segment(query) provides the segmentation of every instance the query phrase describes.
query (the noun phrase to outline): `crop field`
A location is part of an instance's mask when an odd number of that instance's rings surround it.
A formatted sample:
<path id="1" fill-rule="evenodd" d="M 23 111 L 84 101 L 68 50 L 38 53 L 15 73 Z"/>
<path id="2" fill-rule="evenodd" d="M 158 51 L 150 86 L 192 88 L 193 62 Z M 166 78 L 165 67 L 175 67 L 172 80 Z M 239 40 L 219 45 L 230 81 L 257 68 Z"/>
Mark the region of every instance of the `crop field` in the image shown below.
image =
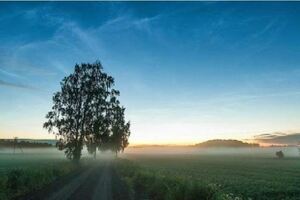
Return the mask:
<path id="1" fill-rule="evenodd" d="M 39 189 L 52 182 L 58 178 L 65 175 L 69 173 L 75 169 L 70 162 L 65 159 L 62 152 L 57 151 L 55 148 L 43 148 L 39 149 L 23 149 L 23 153 L 18 149 L 14 154 L 12 149 L 0 149 L 0 199 L 13 199 L 28 192 Z"/>
<path id="2" fill-rule="evenodd" d="M 27 199 L 25 195 L 30 195 L 49 187 L 53 183 L 58 181 L 62 189 L 65 185 L 64 181 L 73 180 L 73 178 L 80 177 L 81 172 L 89 172 L 86 169 L 93 166 L 91 161 L 93 161 L 92 157 L 85 151 L 83 151 L 83 156 L 79 165 L 75 164 L 66 158 L 63 151 L 58 151 L 55 147 L 51 148 L 24 148 L 23 152 L 17 148 L 15 154 L 12 148 L 0 148 L 0 200 L 19 199 Z M 106 159 L 111 157 L 111 154 L 102 153 L 98 158 L 97 163 L 104 163 Z M 49 197 L 52 191 L 47 191 L 41 195 L 41 198 Z M 76 178 L 73 182 L 81 183 L 85 181 L 78 181 Z M 96 169 L 92 172 L 98 173 Z M 35 198 L 40 200 L 40 196 Z"/>
<path id="3" fill-rule="evenodd" d="M 23 154 L 18 148 L 14 154 L 13 149 L 0 149 L 0 173 L 2 173 L 9 169 L 16 168 L 27 168 L 40 166 L 41 167 L 43 166 L 55 164 L 61 162 L 66 162 L 65 158 L 62 152 L 57 151 L 55 148 L 44 148 L 40 149 L 23 149 Z"/>
<path id="4" fill-rule="evenodd" d="M 194 195 L 192 199 L 197 199 L 197 195 L 203 195 L 209 199 L 234 199 L 237 197 L 240 199 L 300 199 L 300 158 L 297 149 L 293 148 L 287 148 L 283 150 L 286 158 L 280 159 L 275 158 L 274 152 L 279 149 L 267 148 L 248 149 L 204 150 L 199 150 L 192 148 L 183 149 L 173 148 L 133 149 L 129 148 L 121 157 L 130 160 L 135 165 L 128 165 L 129 171 L 123 173 L 126 181 L 127 178 L 130 187 L 134 190 L 138 187 L 141 191 L 135 195 L 146 193 L 157 195 L 151 199 L 180 199 L 181 191 L 185 191 L 185 194 L 189 197 Z M 9 150 L 2 150 L 0 154 L 0 199 L 10 199 L 22 195 L 35 189 L 39 189 L 61 177 L 63 177 L 75 170 L 74 166 L 64 156 L 63 152 L 58 151 L 54 148 L 47 149 L 26 149 L 23 153 L 17 152 L 14 154 Z M 98 155 L 98 161 L 102 163 L 101 158 L 105 158 L 105 154 Z M 145 188 L 139 188 L 143 183 Z M 167 185 L 167 192 L 163 187 Z M 161 196 L 167 194 L 168 198 Z M 83 163 L 86 160 L 84 156 Z M 185 184 L 193 184 L 188 186 Z M 231 198 L 224 198 L 228 196 Z"/>
<path id="5" fill-rule="evenodd" d="M 205 184 L 214 184 L 222 191 L 227 194 L 244 199 L 300 199 L 300 157 L 293 153 L 294 149 L 285 149 L 291 153 L 283 159 L 276 159 L 271 152 L 275 152 L 271 149 L 260 149 L 251 154 L 244 152 L 238 153 L 239 149 L 230 153 L 216 153 L 209 152 L 196 154 L 186 153 L 149 154 L 141 153 L 127 153 L 125 157 L 135 161 L 134 162 L 156 173 L 163 174 L 164 176 L 177 177 L 183 177 L 189 180 L 195 180 Z"/>

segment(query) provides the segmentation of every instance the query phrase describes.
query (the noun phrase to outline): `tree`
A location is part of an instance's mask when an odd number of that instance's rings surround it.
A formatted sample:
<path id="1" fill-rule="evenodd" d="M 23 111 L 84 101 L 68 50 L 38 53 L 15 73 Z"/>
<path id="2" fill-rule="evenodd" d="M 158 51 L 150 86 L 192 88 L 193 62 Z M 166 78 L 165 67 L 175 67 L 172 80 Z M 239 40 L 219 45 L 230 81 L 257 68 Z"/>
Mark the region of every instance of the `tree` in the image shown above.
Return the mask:
<path id="1" fill-rule="evenodd" d="M 128 145 L 128 138 L 130 135 L 130 122 L 125 122 L 124 116 L 125 108 L 121 107 L 118 105 L 116 105 L 113 109 L 112 131 L 112 134 L 110 138 L 110 149 L 114 152 L 115 152 L 117 158 L 117 156 L 118 152 L 123 151 Z"/>
<path id="2" fill-rule="evenodd" d="M 114 85 L 114 79 L 103 72 L 102 66 L 100 62 L 96 62 L 93 64 L 87 64 L 75 65 L 75 69 L 73 73 L 66 77 L 61 82 L 61 90 L 53 95 L 53 104 L 52 109 L 46 116 L 47 120 L 44 124 L 44 128 L 60 137 L 60 149 L 64 149 L 67 157 L 77 162 L 80 159 L 83 146 L 86 143 L 88 151 L 96 156 L 96 151 L 106 144 L 108 142 L 111 135 L 112 113 L 112 102 L 119 102 L 116 99 L 120 92 L 112 88 Z"/>
<path id="3" fill-rule="evenodd" d="M 277 157 L 281 159 L 284 158 L 284 155 L 282 151 L 277 151 L 276 154 Z"/>

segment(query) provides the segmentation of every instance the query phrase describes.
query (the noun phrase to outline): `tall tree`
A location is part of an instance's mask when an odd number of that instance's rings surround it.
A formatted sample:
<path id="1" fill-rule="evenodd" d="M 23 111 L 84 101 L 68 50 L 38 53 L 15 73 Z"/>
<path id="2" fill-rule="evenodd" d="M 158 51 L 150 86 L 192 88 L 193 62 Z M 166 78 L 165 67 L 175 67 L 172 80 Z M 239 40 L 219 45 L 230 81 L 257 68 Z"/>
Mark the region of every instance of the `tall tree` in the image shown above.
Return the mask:
<path id="1" fill-rule="evenodd" d="M 112 119 L 111 114 L 112 102 L 117 101 L 115 97 L 119 95 L 119 91 L 112 88 L 114 84 L 114 79 L 110 76 L 103 72 L 102 64 L 99 62 L 92 64 L 87 64 L 75 65 L 75 69 L 73 73 L 66 77 L 61 82 L 61 90 L 53 95 L 53 104 L 52 109 L 46 116 L 47 120 L 44 124 L 44 127 L 50 132 L 58 135 L 61 139 L 60 149 L 64 149 L 67 157 L 75 161 L 79 160 L 81 156 L 81 152 L 84 144 L 86 144 L 90 153 L 96 153 L 97 148 L 99 148 L 110 140 Z"/>
<path id="2" fill-rule="evenodd" d="M 110 138 L 110 148 L 116 155 L 117 157 L 118 152 L 123 151 L 128 145 L 129 144 L 128 139 L 130 135 L 130 122 L 126 122 L 125 119 L 124 115 L 125 109 L 124 107 L 121 107 L 117 104 L 113 109 L 112 125 L 111 130 L 112 130 L 112 134 Z"/>

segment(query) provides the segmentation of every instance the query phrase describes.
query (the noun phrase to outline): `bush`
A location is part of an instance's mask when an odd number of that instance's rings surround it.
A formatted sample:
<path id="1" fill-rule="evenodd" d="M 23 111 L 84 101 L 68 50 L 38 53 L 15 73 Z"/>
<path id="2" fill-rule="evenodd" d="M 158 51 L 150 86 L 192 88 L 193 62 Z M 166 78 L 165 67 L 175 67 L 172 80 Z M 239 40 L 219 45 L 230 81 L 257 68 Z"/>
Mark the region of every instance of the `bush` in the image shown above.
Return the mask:
<path id="1" fill-rule="evenodd" d="M 277 151 L 276 154 L 277 157 L 281 159 L 284 158 L 284 155 L 282 151 Z"/>

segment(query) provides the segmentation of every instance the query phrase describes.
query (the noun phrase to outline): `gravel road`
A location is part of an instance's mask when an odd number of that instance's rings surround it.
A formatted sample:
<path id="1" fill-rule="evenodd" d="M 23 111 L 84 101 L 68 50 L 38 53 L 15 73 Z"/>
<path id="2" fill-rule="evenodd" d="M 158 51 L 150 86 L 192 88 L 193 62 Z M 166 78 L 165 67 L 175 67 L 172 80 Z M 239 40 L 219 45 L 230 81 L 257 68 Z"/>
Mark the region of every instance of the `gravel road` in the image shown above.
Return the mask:
<path id="1" fill-rule="evenodd" d="M 83 169 L 66 177 L 64 177 L 45 188 L 33 194 L 28 195 L 21 199 L 32 200 L 42 199 L 49 200 L 115 200 L 120 199 L 129 200 L 129 193 L 125 185 L 118 176 L 113 167 L 111 161 L 107 161 L 91 164 L 90 166 Z"/>

